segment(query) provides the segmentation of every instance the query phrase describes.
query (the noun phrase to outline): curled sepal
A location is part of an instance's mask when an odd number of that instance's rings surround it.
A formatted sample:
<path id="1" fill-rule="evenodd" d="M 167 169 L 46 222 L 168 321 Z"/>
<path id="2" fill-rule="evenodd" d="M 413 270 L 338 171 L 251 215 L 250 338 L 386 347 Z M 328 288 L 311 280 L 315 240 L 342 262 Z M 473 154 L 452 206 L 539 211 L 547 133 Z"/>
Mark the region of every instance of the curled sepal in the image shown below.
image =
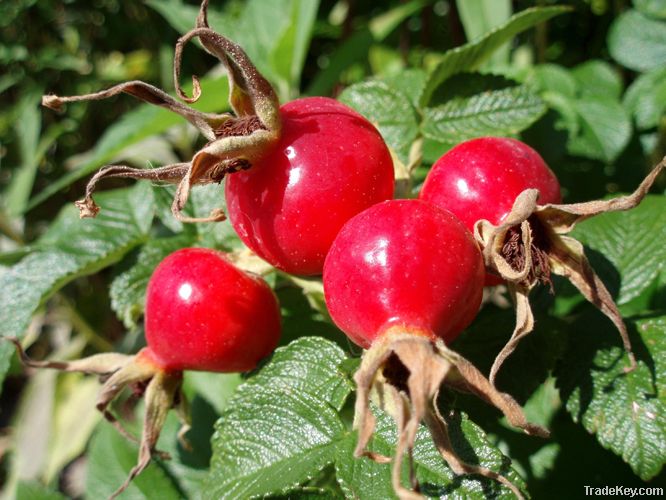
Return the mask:
<path id="1" fill-rule="evenodd" d="M 69 372 L 79 372 L 98 375 L 103 383 L 97 398 L 96 407 L 104 416 L 125 438 L 139 445 L 139 455 L 137 463 L 131 470 L 126 480 L 109 498 L 114 498 L 124 491 L 133 479 L 147 467 L 153 457 L 157 456 L 163 459 L 170 459 L 169 455 L 155 448 L 169 410 L 174 406 L 183 425 L 177 436 L 185 448 L 190 447 L 183 435 L 189 428 L 189 418 L 187 402 L 181 389 L 182 383 L 182 371 L 167 371 L 156 365 L 148 349 L 144 349 L 134 356 L 115 353 L 104 353 L 73 361 L 34 361 L 26 355 L 18 339 L 11 337 L 6 338 L 16 346 L 19 357 L 24 365 L 37 368 L 51 368 Z M 127 431 L 109 409 L 109 404 L 126 388 L 132 389 L 135 395 L 143 394 L 146 404 L 141 438 L 138 439 Z"/>
<path id="2" fill-rule="evenodd" d="M 512 425 L 532 435 L 547 437 L 549 432 L 538 426 L 528 423 L 519 405 L 507 394 L 501 393 L 466 359 L 446 347 L 442 340 L 434 340 L 428 336 L 405 332 L 399 328 L 387 331 L 365 354 L 360 367 L 354 377 L 357 385 L 354 425 L 358 432 L 358 440 L 355 452 L 356 457 L 365 456 L 381 463 L 390 462 L 391 458 L 368 451 L 367 447 L 375 429 L 375 418 L 370 409 L 370 397 L 395 420 L 398 432 L 398 439 L 392 467 L 392 486 L 401 500 L 421 498 L 413 469 L 411 456 L 419 424 L 423 421 L 429 429 L 435 445 L 441 455 L 456 474 L 476 474 L 496 480 L 507 486 L 517 497 L 522 498 L 520 491 L 505 477 L 484 467 L 467 464 L 458 457 L 452 447 L 448 434 L 446 421 L 439 412 L 436 402 L 440 387 L 444 385 L 461 391 L 472 392 L 502 411 Z M 402 462 L 405 455 L 409 456 L 411 489 L 405 488 L 401 481 Z"/>
<path id="3" fill-rule="evenodd" d="M 607 212 L 628 210 L 637 206 L 646 195 L 654 182 L 666 165 L 666 157 L 648 175 L 632 194 L 611 199 L 572 204 L 557 204 L 537 205 L 538 191 L 531 189 L 523 191 L 516 199 L 511 211 L 500 225 L 496 226 L 485 220 L 478 221 L 475 226 L 475 238 L 481 247 L 487 270 L 500 276 L 506 281 L 516 309 L 516 325 L 510 340 L 495 359 L 490 374 L 490 381 L 494 384 L 497 373 L 504 361 L 513 351 L 521 339 L 532 331 L 534 322 L 528 298 L 531 289 L 540 282 L 550 285 L 552 290 L 551 273 L 566 277 L 583 295 L 612 321 L 618 330 L 629 359 L 629 365 L 625 370 L 630 371 L 635 368 L 636 362 L 625 324 L 611 294 L 590 265 L 581 243 L 566 234 L 575 228 L 576 224 L 588 218 Z"/>
<path id="4" fill-rule="evenodd" d="M 221 209 L 215 209 L 206 217 L 194 218 L 183 215 L 183 210 L 187 202 L 192 186 L 211 183 L 219 183 L 228 174 L 249 168 L 273 147 L 280 137 L 281 123 L 278 98 L 269 82 L 259 73 L 241 47 L 209 28 L 207 21 L 207 11 L 208 1 L 203 0 L 195 28 L 179 39 L 176 45 L 174 60 L 174 77 L 176 90 L 180 98 L 189 103 L 196 101 L 202 93 L 198 78 L 193 77 L 194 89 L 193 97 L 186 96 L 179 83 L 183 48 L 192 38 L 199 38 L 205 50 L 218 58 L 227 69 L 230 89 L 229 103 L 233 113 L 203 113 L 175 99 L 165 92 L 149 84 L 139 81 L 126 82 L 96 93 L 64 97 L 49 95 L 42 97 L 42 105 L 59 111 L 65 103 L 89 100 L 99 100 L 125 93 L 151 104 L 163 107 L 182 116 L 199 129 L 208 142 L 204 147 L 197 151 L 189 162 L 174 164 L 155 169 L 137 169 L 124 166 L 105 166 L 89 182 L 84 199 L 76 202 L 81 217 L 95 217 L 99 210 L 92 197 L 96 184 L 102 179 L 108 177 L 124 177 L 178 184 L 172 207 L 173 216 L 184 222 L 205 222 L 225 220 L 225 215 Z"/>

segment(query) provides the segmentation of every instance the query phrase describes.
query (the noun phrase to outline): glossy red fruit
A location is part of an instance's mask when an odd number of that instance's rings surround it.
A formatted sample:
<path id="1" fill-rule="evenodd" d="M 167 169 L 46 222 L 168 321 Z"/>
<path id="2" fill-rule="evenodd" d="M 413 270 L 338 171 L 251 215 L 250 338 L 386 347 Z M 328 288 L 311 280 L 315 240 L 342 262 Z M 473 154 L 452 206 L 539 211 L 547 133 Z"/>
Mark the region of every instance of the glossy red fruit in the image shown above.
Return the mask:
<path id="1" fill-rule="evenodd" d="M 321 274 L 325 257 L 336 235 L 344 223 L 356 214 L 378 202 L 392 198 L 394 181 L 393 166 L 389 152 L 377 130 L 363 117 L 348 107 L 330 98 L 310 97 L 289 102 L 281 107 L 283 126 L 281 138 L 278 144 L 269 154 L 246 171 L 237 172 L 226 179 L 226 200 L 229 217 L 236 231 L 247 246 L 272 265 L 292 274 L 308 275 Z"/>
<path id="2" fill-rule="evenodd" d="M 253 369 L 259 361 L 275 349 L 280 335 L 280 310 L 274 293 L 262 279 L 238 269 L 221 252 L 200 248 L 187 248 L 172 253 L 159 264 L 150 279 L 146 296 L 145 331 L 148 348 L 141 353 L 149 357 L 164 370 L 202 370 L 216 372 L 239 372 Z"/>
<path id="3" fill-rule="evenodd" d="M 354 342 L 367 349 L 376 339 L 393 326 L 402 327 L 404 331 L 441 338 L 450 343 L 472 321 L 479 309 L 482 294 L 484 270 L 481 254 L 470 232 L 450 213 L 418 200 L 392 200 L 375 205 L 353 218 L 343 227 L 332 246 L 326 260 L 323 276 L 326 302 L 332 319 Z"/>
<path id="4" fill-rule="evenodd" d="M 560 186 L 554 174 L 535 150 L 523 142 L 511 138 L 483 137 L 461 143 L 446 153 L 434 164 L 427 177 L 418 198 L 450 211 L 455 215 L 472 231 L 476 220 L 485 219 L 496 225 L 509 213 L 517 196 L 526 189 L 535 188 L 540 191 L 539 204 L 561 203 Z"/>

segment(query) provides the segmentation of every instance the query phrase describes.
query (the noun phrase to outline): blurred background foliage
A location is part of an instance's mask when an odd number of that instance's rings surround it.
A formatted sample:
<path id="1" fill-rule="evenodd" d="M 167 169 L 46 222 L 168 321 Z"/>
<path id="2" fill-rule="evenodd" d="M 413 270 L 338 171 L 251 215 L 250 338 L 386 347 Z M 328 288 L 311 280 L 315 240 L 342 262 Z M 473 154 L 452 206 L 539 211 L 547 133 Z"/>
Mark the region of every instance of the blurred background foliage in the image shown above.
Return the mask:
<path id="1" fill-rule="evenodd" d="M 241 44 L 285 101 L 301 95 L 331 95 L 356 107 L 376 123 L 410 176 L 403 195 L 414 195 L 433 161 L 458 141 L 490 133 L 517 135 L 537 149 L 561 178 L 566 201 L 582 201 L 633 190 L 651 166 L 666 153 L 666 6 L 663 0 L 457 0 L 229 0 L 211 2 L 210 26 Z M 173 93 L 172 61 L 174 41 L 192 26 L 199 5 L 181 0 L 65 0 L 10 0 L 0 5 L 0 278 L 24 257 L 65 236 L 53 223 L 56 213 L 82 196 L 88 176 L 104 164 L 120 162 L 142 167 L 187 160 L 202 142 L 194 130 L 179 119 L 122 96 L 110 100 L 69 105 L 62 115 L 40 107 L 41 94 L 73 95 L 92 92 L 126 80 L 141 79 Z M 0 472 L 7 498 L 59 498 L 59 490 L 71 496 L 108 494 L 125 476 L 120 463 L 131 466 L 133 454 L 106 429 L 97 432 L 90 446 L 89 479 L 82 475 L 83 454 L 99 418 L 91 408 L 97 382 L 75 375 L 35 374 L 29 377 L 13 360 L 0 401 Z M 163 187 L 147 195 L 138 186 L 127 200 L 151 198 L 157 221 L 150 227 L 136 227 L 136 237 L 118 257 L 90 260 L 45 286 L 26 315 L 31 320 L 26 340 L 34 357 L 72 357 L 113 348 L 131 352 L 141 343 L 141 296 L 151 269 L 166 252 L 194 242 L 229 250 L 240 246 L 231 229 L 186 229 L 163 214 L 169 195 Z M 505 452 L 509 449 L 534 496 L 546 498 L 566 484 L 582 492 L 581 457 L 609 468 L 604 477 L 612 484 L 641 484 L 626 464 L 599 445 L 554 403 L 547 414 L 560 440 L 534 450 L 522 449 L 494 417 L 471 405 L 469 411 Z M 574 9 L 509 37 L 471 67 L 475 76 L 448 74 L 445 85 L 433 87 L 430 99 L 418 102 L 428 72 L 443 71 L 449 50 L 479 39 L 526 8 L 566 5 Z M 284 305 L 286 342 L 305 333 L 326 336 L 357 353 L 326 319 L 317 282 L 270 275 Z M 213 423 L 241 377 L 195 374 L 187 382 L 201 430 L 194 438 L 210 453 L 209 437 Z M 195 491 L 210 456 L 181 454 L 173 467 L 151 467 L 129 492 L 141 499 L 164 474 L 180 478 L 164 496 L 186 496 Z M 226 76 L 211 58 L 192 43 L 185 51 L 183 74 L 203 75 L 204 95 L 196 107 L 210 112 L 227 109 Z M 192 206 L 203 213 L 221 191 L 203 190 Z M 557 398 L 552 380 L 540 386 L 534 406 Z M 664 294 L 655 288 L 649 300 L 663 308 Z M 452 116 L 472 116 L 472 123 L 453 125 Z M 575 306 L 562 301 L 555 306 L 564 315 Z M 118 180 L 106 182 L 104 189 L 130 185 Z M 212 379 L 217 384 L 214 393 L 204 388 Z M 59 225 L 73 214 L 62 213 Z M 118 457 L 107 464 L 101 456 Z M 663 484 L 663 473 L 652 484 Z M 325 478 L 317 486 L 327 489 Z"/>

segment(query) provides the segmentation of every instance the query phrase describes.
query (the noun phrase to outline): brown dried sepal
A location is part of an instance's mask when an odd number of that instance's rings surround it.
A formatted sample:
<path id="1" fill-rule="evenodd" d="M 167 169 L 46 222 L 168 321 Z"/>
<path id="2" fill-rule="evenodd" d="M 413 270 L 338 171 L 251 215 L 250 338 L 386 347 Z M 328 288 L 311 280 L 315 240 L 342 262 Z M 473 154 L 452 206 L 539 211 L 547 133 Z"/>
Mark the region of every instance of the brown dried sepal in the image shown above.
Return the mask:
<path id="1" fill-rule="evenodd" d="M 476 474 L 496 480 L 508 487 L 518 498 L 522 498 L 520 491 L 506 477 L 484 467 L 465 463 L 456 455 L 449 438 L 446 421 L 439 412 L 436 402 L 440 387 L 444 385 L 461 391 L 474 393 L 503 412 L 510 424 L 523 430 L 528 434 L 549 437 L 548 431 L 538 426 L 528 423 L 518 403 L 509 395 L 498 391 L 470 362 L 455 352 L 447 348 L 442 340 L 433 341 L 430 337 L 406 332 L 399 327 L 386 332 L 364 355 L 361 365 L 354 378 L 357 385 L 354 425 L 358 432 L 358 442 L 354 453 L 356 457 L 366 456 L 379 463 L 392 462 L 392 486 L 401 500 L 421 499 L 411 461 L 412 452 L 419 424 L 423 421 L 429 429 L 436 447 L 446 462 L 456 474 Z M 395 456 L 391 458 L 368 451 L 367 447 L 375 428 L 375 418 L 369 406 L 371 397 L 379 406 L 393 417 L 396 423 L 398 434 Z M 410 459 L 411 475 L 411 489 L 405 488 L 400 481 L 403 457 L 407 453 Z"/>
<path id="2" fill-rule="evenodd" d="M 168 372 L 161 370 L 141 351 L 135 356 L 116 353 L 104 353 L 68 362 L 58 361 L 35 361 L 27 356 L 17 338 L 4 337 L 15 345 L 19 356 L 24 366 L 39 368 L 51 368 L 68 372 L 79 372 L 98 375 L 102 384 L 95 406 L 112 425 L 127 439 L 140 445 L 137 463 L 131 470 L 126 480 L 109 498 L 115 498 L 127 488 L 132 480 L 146 468 L 154 456 L 164 459 L 170 459 L 169 454 L 155 449 L 169 410 L 175 408 L 182 425 L 177 438 L 186 449 L 190 447 L 183 435 L 190 429 L 190 419 L 187 401 L 182 391 L 182 372 Z M 143 396 L 145 400 L 145 411 L 141 437 L 138 439 L 126 430 L 110 410 L 108 405 L 126 388 L 130 388 L 135 396 Z"/>
<path id="3" fill-rule="evenodd" d="M 475 226 L 475 237 L 481 248 L 487 270 L 500 276 L 505 280 L 516 309 L 516 326 L 510 339 L 495 359 L 488 378 L 494 386 L 498 371 L 505 360 L 515 349 L 522 338 L 533 330 L 534 321 L 528 298 L 531 289 L 539 282 L 550 284 L 550 273 L 567 277 L 585 298 L 599 309 L 613 322 L 620 333 L 630 364 L 624 371 L 630 371 L 635 368 L 636 362 L 626 327 L 619 311 L 609 291 L 591 267 L 584 253 L 583 244 L 566 234 L 573 230 L 577 223 L 601 213 L 628 210 L 639 204 L 666 165 L 666 157 L 650 173 L 632 194 L 608 200 L 599 200 L 583 203 L 537 205 L 538 191 L 534 189 L 525 190 L 517 198 L 510 213 L 502 224 L 495 226 L 486 220 L 479 220 Z"/>
<path id="4" fill-rule="evenodd" d="M 279 139 L 281 131 L 281 120 L 279 110 L 279 101 L 271 85 L 257 70 L 241 47 L 209 28 L 207 20 L 208 0 L 204 0 L 201 4 L 195 28 L 179 39 L 175 47 L 174 64 L 175 87 L 179 97 L 187 103 L 195 102 L 201 95 L 201 88 L 197 77 L 193 76 L 194 95 L 187 97 L 180 85 L 182 50 L 191 39 L 199 38 L 205 50 L 220 60 L 227 69 L 229 81 L 229 104 L 234 113 L 203 113 L 184 104 L 158 88 L 141 81 L 130 81 L 99 92 L 76 96 L 62 97 L 54 95 L 43 95 L 42 105 L 59 111 L 65 103 L 90 100 L 101 100 L 123 93 L 129 94 L 143 101 L 166 108 L 183 117 L 196 126 L 209 142 L 195 154 L 190 162 L 169 165 L 154 169 L 139 169 L 118 165 L 104 167 L 89 181 L 84 199 L 76 203 L 82 217 L 95 217 L 100 209 L 91 197 L 96 185 L 104 177 L 125 177 L 179 184 L 172 205 L 172 211 L 175 217 L 184 222 L 197 222 L 220 221 L 226 218 L 221 209 L 215 209 L 205 218 L 191 218 L 182 214 L 192 186 L 201 184 L 218 183 L 228 174 L 249 168 L 265 154 Z"/>

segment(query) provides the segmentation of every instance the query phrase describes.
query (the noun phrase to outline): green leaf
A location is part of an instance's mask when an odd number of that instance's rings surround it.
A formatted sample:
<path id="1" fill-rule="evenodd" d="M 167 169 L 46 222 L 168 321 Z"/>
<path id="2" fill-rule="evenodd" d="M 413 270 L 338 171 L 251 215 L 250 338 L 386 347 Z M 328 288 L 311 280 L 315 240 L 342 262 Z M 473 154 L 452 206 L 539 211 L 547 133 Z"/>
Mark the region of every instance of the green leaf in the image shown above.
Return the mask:
<path id="1" fill-rule="evenodd" d="M 92 439 L 88 453 L 88 463 L 86 481 L 86 498 L 107 498 L 119 487 L 124 483 L 132 467 L 136 464 L 138 455 L 138 447 L 131 443 L 107 422 L 101 422 Z M 125 492 L 118 497 L 120 500 L 127 499 L 135 500 L 160 498 L 165 500 L 172 499 L 176 500 L 182 498 L 177 486 L 162 468 L 154 460 L 144 471 L 131 482 Z"/>
<path id="2" fill-rule="evenodd" d="M 533 85 L 539 90 L 543 92 L 549 91 L 561 94 L 571 99 L 575 98 L 578 88 L 578 83 L 570 71 L 561 66 L 554 64 L 542 64 L 533 68 L 528 78 L 527 83 Z"/>
<path id="3" fill-rule="evenodd" d="M 347 499 L 370 500 L 388 500 L 397 498 L 391 484 L 390 464 L 378 464 L 366 457 L 358 458 L 353 457 L 356 445 L 357 437 L 356 433 L 350 433 L 338 447 L 335 463 L 337 480 Z M 382 448 L 389 456 L 395 449 L 388 445 L 382 446 L 383 442 L 375 437 L 371 443 L 373 450 L 381 452 Z M 387 416 L 383 415 L 378 421 L 378 425 L 386 426 L 390 425 Z"/>
<path id="4" fill-rule="evenodd" d="M 580 127 L 579 134 L 575 136 L 570 136 L 567 146 L 570 153 L 576 155 L 599 160 L 610 163 L 616 159 L 627 145 L 631 137 L 632 129 L 631 122 L 626 111 L 617 100 L 601 95 L 589 95 L 571 102 L 580 120 Z"/>
<path id="5" fill-rule="evenodd" d="M 633 0 L 634 7 L 644 15 L 656 18 L 666 19 L 666 3 L 662 0 Z"/>
<path id="6" fill-rule="evenodd" d="M 188 232 L 197 242 L 197 246 L 216 248 L 226 251 L 243 248 L 243 244 L 229 221 L 214 223 L 183 224 L 172 215 L 171 207 L 176 190 L 175 186 L 155 186 L 154 191 L 156 202 L 157 216 L 163 224 L 175 233 Z M 220 184 L 210 184 L 193 187 L 188 202 L 182 211 L 185 215 L 193 217 L 204 217 L 209 215 L 212 209 L 220 208 L 226 212 L 226 207 L 224 191 L 224 186 Z"/>
<path id="7" fill-rule="evenodd" d="M 371 19 L 366 25 L 356 32 L 345 41 L 328 57 L 327 64 L 315 77 L 305 93 L 309 95 L 329 95 L 338 81 L 340 74 L 355 63 L 367 59 L 368 51 L 373 44 L 382 41 L 387 37 L 406 19 L 422 8 L 425 3 L 423 0 L 414 0 L 401 4 Z"/>
<path id="8" fill-rule="evenodd" d="M 32 377 L 24 389 L 19 406 L 13 416 L 13 444 L 16 448 L 16 452 L 12 454 L 11 468 L 6 482 L 7 492 L 12 491 L 12 485 L 22 479 L 35 479 L 41 477 L 48 457 L 48 442 L 51 434 L 53 423 L 53 411 L 56 401 L 54 390 L 57 378 L 57 372 L 45 370 L 37 373 Z"/>
<path id="9" fill-rule="evenodd" d="M 204 494 L 206 498 L 247 498 L 285 492 L 311 478 L 333 461 L 337 444 L 345 430 L 338 413 L 351 389 L 351 382 L 340 375 L 337 367 L 345 358 L 344 353 L 331 342 L 315 337 L 305 337 L 277 350 L 270 361 L 257 373 L 240 386 L 216 426 L 210 472 Z"/>
<path id="10" fill-rule="evenodd" d="M 131 329 L 137 326 L 137 321 L 143 314 L 145 303 L 145 293 L 149 279 L 157 265 L 169 254 L 181 248 L 192 245 L 194 241 L 190 235 L 185 234 L 174 237 L 168 238 L 151 239 L 143 246 L 137 258 L 137 262 L 128 270 L 117 276 L 111 284 L 109 292 L 112 308 L 123 322 L 127 329 Z"/>
<path id="11" fill-rule="evenodd" d="M 297 95 L 301 76 L 319 4 L 319 0 L 292 0 L 289 20 L 283 32 L 273 47 L 270 58 L 276 74 L 280 75 L 282 80 L 287 83 L 287 88 L 280 94 L 292 98 Z"/>
<path id="12" fill-rule="evenodd" d="M 637 71 L 645 71 L 662 67 L 666 64 L 666 23 L 645 16 L 636 10 L 630 10 L 617 17 L 610 28 L 607 42 L 611 56 L 622 65 Z"/>
<path id="13" fill-rule="evenodd" d="M 99 383 L 95 378 L 86 376 L 79 373 L 60 374 L 58 379 L 55 396 L 55 407 L 53 413 L 53 420 L 49 445 L 49 454 L 44 476 L 48 482 L 56 479 L 65 466 L 83 453 L 96 424 L 100 421 L 102 417 L 93 404 L 99 391 Z"/>
<path id="14" fill-rule="evenodd" d="M 286 100 L 296 95 L 319 4 L 318 0 L 277 0 L 270 2 L 262 0 L 248 0 L 242 8 L 233 12 L 229 9 L 225 12 L 209 11 L 209 20 L 211 27 L 237 43 L 243 48 L 262 74 L 276 85 L 278 93 L 282 99 Z M 182 34 L 193 28 L 198 8 L 185 4 L 178 0 L 158 1 L 153 0 L 146 3 L 163 15 L 172 26 Z"/>
<path id="15" fill-rule="evenodd" d="M 164 132 L 174 125 L 185 123 L 184 119 L 178 115 L 162 108 L 145 104 L 141 104 L 134 110 L 125 114 L 105 131 L 91 152 L 86 162 L 77 169 L 64 175 L 33 197 L 27 205 L 28 210 L 33 208 L 59 191 L 103 166 L 117 160 L 122 156 L 123 151 L 149 137 Z M 205 112 L 218 112 L 228 108 L 228 91 L 226 83 L 226 75 L 222 77 L 201 79 L 202 89 L 201 97 L 193 107 Z M 191 85 L 183 85 L 187 92 L 191 93 Z M 123 96 L 122 99 L 130 99 L 130 96 Z"/>
<path id="16" fill-rule="evenodd" d="M 339 97 L 340 101 L 352 107 L 377 126 L 385 141 L 398 155 L 402 162 L 407 164 L 410 147 L 418 135 L 418 128 L 416 112 L 407 97 L 399 91 L 391 88 L 385 83 L 378 81 L 369 81 L 348 87 Z"/>
<path id="17" fill-rule="evenodd" d="M 320 281 L 306 278 L 297 278 L 290 275 L 289 279 L 297 286 L 291 286 L 281 281 L 275 289 L 280 303 L 282 319 L 282 330 L 281 343 L 286 344 L 311 332 L 317 332 L 318 336 L 326 338 L 335 342 L 344 349 L 350 345 L 347 338 L 330 320 L 323 295 L 323 286 Z"/>
<path id="18" fill-rule="evenodd" d="M 499 389 L 510 394 L 520 402 L 526 401 L 530 396 L 545 380 L 566 347 L 566 327 L 558 319 L 548 317 L 535 307 L 536 324 L 534 330 L 522 340 L 512 355 L 508 358 L 497 376 L 497 385 Z M 487 374 L 496 356 L 508 341 L 515 326 L 515 313 L 512 308 L 502 309 L 486 305 L 472 324 L 454 343 L 455 350 L 468 359 L 483 373 Z"/>
<path id="19" fill-rule="evenodd" d="M 150 186 L 145 183 L 139 183 L 133 188 L 100 193 L 96 198 L 103 209 L 97 218 L 80 220 L 75 206 L 67 206 L 61 212 L 44 235 L 34 246 L 34 251 L 0 275 L 0 332 L 3 336 L 15 336 L 22 337 L 34 313 L 44 301 L 65 285 L 78 277 L 91 274 L 119 260 L 128 252 L 146 239 L 153 217 L 153 199 Z M 3 341 L 0 345 L 0 380 L 4 377 L 13 348 Z"/>
<path id="20" fill-rule="evenodd" d="M 419 105 L 419 98 L 425 85 L 427 74 L 422 69 L 415 68 L 405 69 L 397 73 L 384 76 L 378 79 L 390 88 L 406 96 L 414 108 L 417 109 Z"/>
<path id="21" fill-rule="evenodd" d="M 639 296 L 650 287 L 664 268 L 666 258 L 666 196 L 648 195 L 639 206 L 629 211 L 607 213 L 587 220 L 578 225 L 572 234 L 592 251 L 586 251 L 593 267 L 612 292 L 617 292 L 616 301 L 619 305 L 625 304 Z"/>
<path id="22" fill-rule="evenodd" d="M 487 34 L 481 39 L 447 51 L 430 75 L 429 79 L 420 100 L 422 108 L 428 105 L 436 89 L 450 77 L 456 73 L 473 71 L 479 68 L 500 47 L 518 34 L 552 17 L 569 11 L 569 7 L 545 7 L 527 9 L 513 16 L 506 23 Z"/>
<path id="23" fill-rule="evenodd" d="M 591 433 L 595 434 L 601 445 L 615 453 L 628 463 L 636 474 L 646 481 L 658 474 L 666 461 L 666 316 L 654 316 L 629 323 L 632 342 L 638 361 L 637 369 L 626 375 L 623 370 L 628 361 L 616 331 L 608 320 L 596 310 L 588 306 L 585 313 L 572 326 L 570 348 L 557 372 L 558 383 L 563 401 L 575 422 L 579 422 Z"/>
<path id="24" fill-rule="evenodd" d="M 461 21 L 468 41 L 472 41 L 482 37 L 483 35 L 509 20 L 512 12 L 512 6 L 510 0 L 456 0 L 456 4 Z M 499 65 L 504 65 L 509 63 L 509 54 L 510 48 L 507 42 L 502 47 L 498 48 L 496 52 L 492 55 L 489 61 L 491 67 Z"/>
<path id="25" fill-rule="evenodd" d="M 224 411 L 236 388 L 241 384 L 242 380 L 241 375 L 237 373 L 217 373 L 193 371 L 187 371 L 185 375 L 184 383 L 186 390 L 196 392 L 199 396 L 207 401 L 219 415 Z"/>
<path id="26" fill-rule="evenodd" d="M 630 85 L 625 94 L 623 103 L 626 108 L 633 116 L 637 126 L 641 130 L 647 130 L 658 126 L 661 118 L 666 112 L 666 67 L 661 67 L 641 75 Z"/>
<path id="27" fill-rule="evenodd" d="M 619 101 L 623 90 L 623 83 L 621 77 L 615 69 L 609 64 L 600 60 L 591 60 L 577 66 L 571 70 L 571 74 L 577 82 L 577 87 L 583 96 L 589 95 L 593 96 L 602 95 Z"/>
<path id="28" fill-rule="evenodd" d="M 162 15 L 173 28 L 181 34 L 183 34 L 194 28 L 197 15 L 199 11 L 199 7 L 194 5 L 185 4 L 180 0 L 146 0 L 146 4 Z M 212 6 L 208 10 L 208 17 L 210 26 L 219 32 L 224 34 L 232 39 L 236 39 L 235 27 L 237 28 L 232 17 L 219 11 Z"/>
<path id="29" fill-rule="evenodd" d="M 37 482 L 29 481 L 31 482 L 21 481 L 18 485 L 16 492 L 16 498 L 20 500 L 65 500 L 68 498 L 59 492 L 50 489 Z"/>
<path id="30" fill-rule="evenodd" d="M 29 197 L 32 189 L 40 157 L 36 154 L 39 141 L 39 135 L 41 128 L 41 116 L 38 110 L 39 104 L 39 94 L 34 91 L 26 93 L 17 105 L 15 127 L 19 153 L 21 160 L 21 164 L 14 172 L 3 203 L 10 215 L 16 215 L 22 212 Z"/>
<path id="31" fill-rule="evenodd" d="M 546 110 L 544 102 L 527 86 L 521 85 L 491 90 L 486 90 L 473 95 L 463 95 L 455 97 L 440 105 L 425 109 L 422 130 L 424 137 L 443 143 L 458 143 L 471 138 L 489 135 L 510 135 L 518 133 L 536 121 Z M 473 89 L 475 86 L 474 79 L 485 79 L 477 75 L 470 84 Z"/>
<path id="32" fill-rule="evenodd" d="M 430 498 L 439 498 L 452 496 L 458 498 L 515 498 L 512 493 L 498 482 L 472 475 L 457 477 L 450 469 L 434 446 L 431 436 L 425 427 L 421 426 L 417 434 L 413 456 L 416 467 L 416 475 L 421 486 L 421 493 Z M 391 487 L 391 464 L 378 464 L 367 458 L 354 458 L 353 454 L 356 438 L 356 434 L 351 434 L 341 443 L 336 461 L 336 471 L 338 480 L 347 498 L 357 498 L 361 500 L 379 500 L 397 498 Z M 479 464 L 501 473 L 520 488 L 524 490 L 524 483 L 518 474 L 510 467 L 510 460 L 491 444 L 483 431 L 463 414 L 457 412 L 452 415 L 447 414 L 448 427 L 453 447 L 461 459 L 471 464 Z M 382 412 L 376 411 L 377 424 L 374 436 L 370 444 L 370 450 L 389 456 L 394 453 L 396 438 L 395 426 L 392 419 Z M 408 467 L 403 467 L 403 484 L 407 484 Z"/>

